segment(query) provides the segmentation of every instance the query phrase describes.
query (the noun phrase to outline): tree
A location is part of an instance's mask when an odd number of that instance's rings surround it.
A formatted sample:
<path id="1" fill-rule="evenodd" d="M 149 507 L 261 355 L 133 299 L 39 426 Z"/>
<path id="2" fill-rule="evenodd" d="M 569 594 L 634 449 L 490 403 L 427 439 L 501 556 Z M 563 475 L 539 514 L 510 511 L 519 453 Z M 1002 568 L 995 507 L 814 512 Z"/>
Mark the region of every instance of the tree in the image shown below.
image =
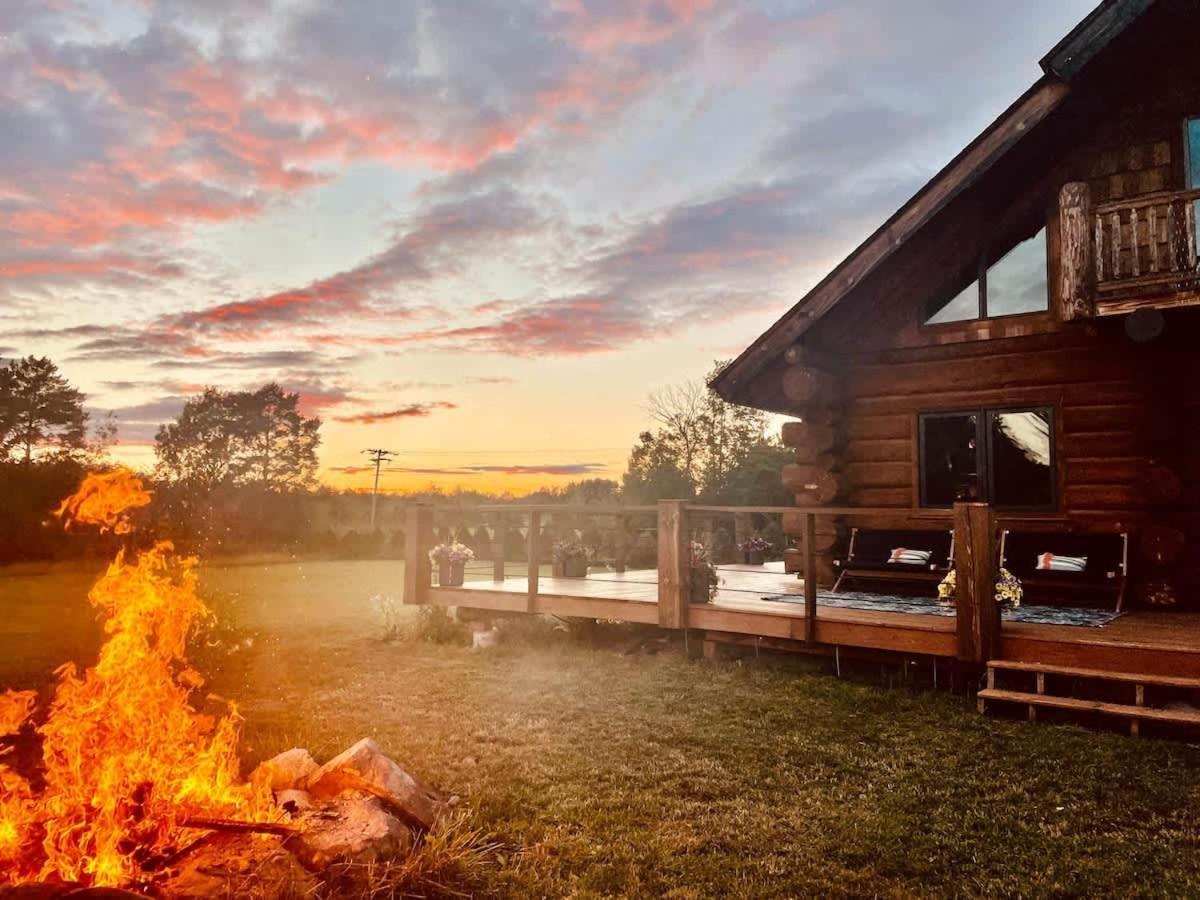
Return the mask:
<path id="1" fill-rule="evenodd" d="M 658 428 L 641 434 L 631 454 L 624 483 L 627 492 L 645 502 L 670 497 L 693 497 L 739 504 L 758 503 L 765 492 L 779 497 L 778 491 L 765 491 L 767 467 L 774 465 L 773 481 L 778 485 L 783 449 L 765 433 L 769 422 L 766 413 L 725 402 L 701 382 L 688 382 L 651 394 L 646 410 Z M 710 378 L 723 367 L 719 363 Z"/>
<path id="2" fill-rule="evenodd" d="M 236 431 L 232 394 L 209 387 L 202 394 L 187 400 L 176 423 L 161 426 L 155 437 L 159 475 L 200 494 L 210 494 L 219 486 L 231 481 Z"/>
<path id="3" fill-rule="evenodd" d="M 84 395 L 71 385 L 49 358 L 29 356 L 22 359 L 10 361 L 0 372 L 0 458 L 7 460 L 15 453 L 23 464 L 32 463 L 36 450 L 53 447 L 67 454 L 86 448 L 86 426 L 88 417 L 83 408 Z"/>
<path id="4" fill-rule="evenodd" d="M 212 387 L 186 402 L 177 422 L 162 426 L 156 436 L 159 475 L 205 495 L 224 485 L 253 485 L 273 493 L 312 486 L 316 476 L 320 420 L 298 412 L 299 394 L 285 392 L 273 382 L 254 392 L 228 392 Z"/>
<path id="5" fill-rule="evenodd" d="M 276 491 L 310 486 L 315 480 L 317 467 L 316 449 L 319 444 L 320 418 L 303 416 L 298 410 L 299 394 L 284 392 L 277 383 L 271 383 L 252 393 L 233 394 L 235 419 L 243 452 L 237 461 L 239 480 L 256 483 L 263 488 Z"/>

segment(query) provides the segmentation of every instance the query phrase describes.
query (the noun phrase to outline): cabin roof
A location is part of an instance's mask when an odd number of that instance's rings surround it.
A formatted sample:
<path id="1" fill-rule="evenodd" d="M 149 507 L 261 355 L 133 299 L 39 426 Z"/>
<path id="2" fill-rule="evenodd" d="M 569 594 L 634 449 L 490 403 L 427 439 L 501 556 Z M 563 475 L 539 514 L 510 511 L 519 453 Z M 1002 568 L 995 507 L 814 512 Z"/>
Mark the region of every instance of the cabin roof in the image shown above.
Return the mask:
<path id="1" fill-rule="evenodd" d="M 1105 0 L 1076 26 L 1040 62 L 1044 75 L 1010 106 L 844 260 L 710 382 L 710 386 L 726 400 L 754 405 L 753 398 L 746 395 L 747 384 L 771 361 L 777 358 L 869 275 L 882 266 L 914 235 L 966 189 L 972 186 L 1032 130 L 1055 111 L 1070 93 L 1070 82 L 1118 36 L 1154 4 L 1157 0 Z"/>

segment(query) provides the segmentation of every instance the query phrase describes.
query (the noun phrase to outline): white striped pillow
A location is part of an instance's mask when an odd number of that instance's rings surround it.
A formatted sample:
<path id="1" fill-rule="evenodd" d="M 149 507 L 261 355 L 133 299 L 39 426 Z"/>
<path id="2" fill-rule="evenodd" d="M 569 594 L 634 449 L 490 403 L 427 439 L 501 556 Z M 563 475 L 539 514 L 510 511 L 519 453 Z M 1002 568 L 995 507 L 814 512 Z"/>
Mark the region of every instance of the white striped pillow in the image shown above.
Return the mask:
<path id="1" fill-rule="evenodd" d="M 1041 571 L 1082 572 L 1086 569 L 1088 560 L 1087 556 L 1079 557 L 1063 556 L 1047 552 L 1039 555 L 1036 569 Z"/>
<path id="2" fill-rule="evenodd" d="M 916 550 L 904 548 L 897 548 L 892 551 L 888 561 L 889 564 L 919 565 L 924 566 L 929 564 L 932 554 L 932 550 Z"/>

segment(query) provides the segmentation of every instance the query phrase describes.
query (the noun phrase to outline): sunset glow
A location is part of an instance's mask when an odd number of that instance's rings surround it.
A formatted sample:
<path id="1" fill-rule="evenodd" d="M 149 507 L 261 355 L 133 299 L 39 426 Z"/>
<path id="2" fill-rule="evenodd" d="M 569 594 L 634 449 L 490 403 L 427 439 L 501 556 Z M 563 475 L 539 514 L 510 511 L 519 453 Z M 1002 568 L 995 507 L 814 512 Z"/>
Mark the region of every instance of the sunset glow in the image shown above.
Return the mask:
<path id="1" fill-rule="evenodd" d="M 153 465 L 153 434 L 205 385 L 244 390 L 276 379 L 322 419 L 321 479 L 332 486 L 369 489 L 362 448 L 387 447 L 398 454 L 382 480 L 386 492 L 436 486 L 517 493 L 589 477 L 618 478 L 647 415 L 641 405 L 650 390 L 705 374 L 716 360 L 735 355 L 905 199 L 1036 75 L 1034 61 L 1091 3 L 982 5 L 970 10 L 951 2 L 756 4 L 708 0 L 558 0 L 554 3 L 208 2 L 125 0 L 13 0 L 0 12 L 0 356 L 47 355 L 85 394 L 94 419 L 114 411 L 121 431 L 115 459 L 138 469 Z"/>

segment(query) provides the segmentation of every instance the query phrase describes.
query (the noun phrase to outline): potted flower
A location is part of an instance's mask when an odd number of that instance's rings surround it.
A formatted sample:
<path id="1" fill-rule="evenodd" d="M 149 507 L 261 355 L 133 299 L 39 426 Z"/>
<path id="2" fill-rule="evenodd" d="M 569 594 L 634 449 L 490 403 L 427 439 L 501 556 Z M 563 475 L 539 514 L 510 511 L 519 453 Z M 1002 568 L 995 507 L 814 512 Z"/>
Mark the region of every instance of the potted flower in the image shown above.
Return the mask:
<path id="1" fill-rule="evenodd" d="M 457 542 L 452 543 L 441 543 L 429 551 L 429 557 L 432 563 L 437 567 L 438 575 L 438 584 L 442 586 L 459 586 L 463 585 L 465 566 L 466 562 L 474 558 L 474 553 L 469 547 Z"/>
<path id="2" fill-rule="evenodd" d="M 1002 608 L 1007 607 L 1015 608 L 1019 607 L 1023 598 L 1023 588 L 1019 579 L 1005 568 L 1001 568 L 995 584 L 995 603 Z M 957 580 L 956 571 L 952 568 L 938 586 L 938 598 L 941 603 L 948 606 L 954 606 L 956 601 Z"/>
<path id="3" fill-rule="evenodd" d="M 767 554 L 773 549 L 772 545 L 762 537 L 756 535 L 742 542 L 739 547 L 743 557 L 743 562 L 748 565 L 763 565 Z"/>
<path id="4" fill-rule="evenodd" d="M 709 603 L 715 598 L 719 581 L 716 567 L 713 563 L 708 549 L 702 544 L 698 542 L 692 542 L 690 546 L 689 591 L 689 598 L 691 603 Z"/>
<path id="5" fill-rule="evenodd" d="M 578 578 L 586 577 L 592 553 L 591 549 L 575 541 L 560 541 L 553 544 L 552 555 L 555 576 Z"/>

